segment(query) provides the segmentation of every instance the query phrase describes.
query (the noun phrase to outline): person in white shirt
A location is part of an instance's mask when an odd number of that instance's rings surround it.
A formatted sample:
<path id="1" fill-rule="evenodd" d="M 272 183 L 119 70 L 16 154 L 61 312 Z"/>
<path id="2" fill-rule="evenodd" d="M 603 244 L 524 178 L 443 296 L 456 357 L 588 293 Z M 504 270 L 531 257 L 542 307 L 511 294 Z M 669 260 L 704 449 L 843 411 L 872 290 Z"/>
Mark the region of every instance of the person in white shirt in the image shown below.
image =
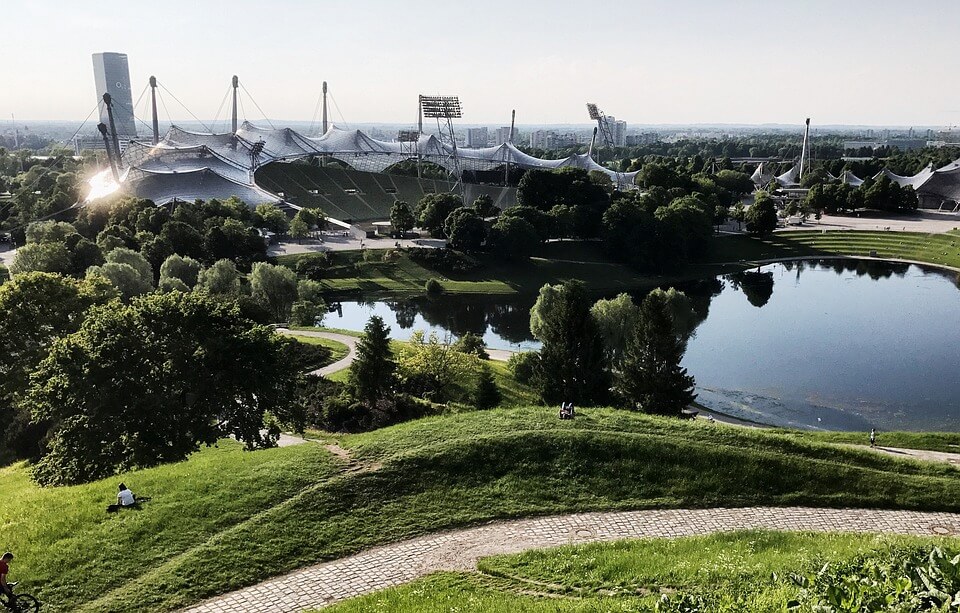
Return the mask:
<path id="1" fill-rule="evenodd" d="M 131 506 L 136 504 L 136 498 L 133 492 L 127 488 L 126 484 L 120 483 L 119 486 L 119 492 L 117 498 L 117 505 L 124 507 Z"/>

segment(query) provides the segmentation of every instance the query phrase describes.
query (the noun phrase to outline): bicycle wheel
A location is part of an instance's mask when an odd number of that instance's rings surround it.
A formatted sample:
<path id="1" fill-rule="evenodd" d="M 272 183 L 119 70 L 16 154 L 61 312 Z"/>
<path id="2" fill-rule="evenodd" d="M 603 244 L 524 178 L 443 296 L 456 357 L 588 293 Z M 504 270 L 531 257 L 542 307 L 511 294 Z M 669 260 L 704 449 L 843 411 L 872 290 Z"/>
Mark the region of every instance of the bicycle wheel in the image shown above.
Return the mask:
<path id="1" fill-rule="evenodd" d="M 17 594 L 15 603 L 10 610 L 14 613 L 37 613 L 40 609 L 40 603 L 34 596 L 27 594 Z"/>

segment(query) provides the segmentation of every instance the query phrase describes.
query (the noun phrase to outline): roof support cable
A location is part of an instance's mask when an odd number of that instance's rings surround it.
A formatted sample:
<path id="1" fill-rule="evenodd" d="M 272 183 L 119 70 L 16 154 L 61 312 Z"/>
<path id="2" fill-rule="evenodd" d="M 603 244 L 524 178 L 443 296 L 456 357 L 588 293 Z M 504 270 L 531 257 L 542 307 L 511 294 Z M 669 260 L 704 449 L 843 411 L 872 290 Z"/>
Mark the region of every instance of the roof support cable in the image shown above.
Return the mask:
<path id="1" fill-rule="evenodd" d="M 349 128 L 349 124 L 346 122 L 345 118 L 338 105 L 332 93 L 329 93 L 329 97 L 333 102 L 335 108 L 343 123 L 343 128 Z"/>
<path id="2" fill-rule="evenodd" d="M 191 117 L 203 126 L 209 133 L 213 133 L 213 130 L 206 124 L 201 120 L 181 101 L 168 89 L 164 85 L 158 81 L 158 85 L 165 91 L 191 115 Z"/>
<path id="3" fill-rule="evenodd" d="M 232 87 L 228 86 L 223 98 L 218 109 L 215 117 L 213 121 L 213 127 L 215 130 L 218 126 L 219 117 L 222 110 L 229 96 Z M 226 122 L 226 116 L 225 119 Z"/>
<path id="4" fill-rule="evenodd" d="M 240 85 L 241 88 L 248 97 L 250 97 L 251 101 L 267 122 L 273 130 L 277 129 L 266 115 L 253 97 L 241 82 Z"/>

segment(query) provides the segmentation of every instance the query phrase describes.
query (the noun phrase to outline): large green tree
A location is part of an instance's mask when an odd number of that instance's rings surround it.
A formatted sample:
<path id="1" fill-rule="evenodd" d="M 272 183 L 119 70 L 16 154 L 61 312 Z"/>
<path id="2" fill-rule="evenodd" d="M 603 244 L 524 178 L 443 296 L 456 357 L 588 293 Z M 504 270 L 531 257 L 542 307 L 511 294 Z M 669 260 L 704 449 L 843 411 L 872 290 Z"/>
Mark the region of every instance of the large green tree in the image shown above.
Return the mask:
<path id="1" fill-rule="evenodd" d="M 364 333 L 357 344 L 356 355 L 349 372 L 349 386 L 356 397 L 370 406 L 374 406 L 393 387 L 396 364 L 390 344 L 390 328 L 385 325 L 382 318 L 378 316 L 372 316 L 364 328 Z"/>
<path id="2" fill-rule="evenodd" d="M 54 423 L 44 457 L 34 467 L 34 476 L 41 484 L 69 484 L 97 479 L 124 470 L 182 460 L 202 444 L 212 444 L 224 436 L 233 436 L 251 448 L 274 445 L 275 435 L 263 431 L 267 411 L 285 421 L 298 421 L 291 410 L 295 376 L 284 362 L 283 341 L 268 328 L 251 325 L 235 306 L 200 294 L 172 293 L 147 295 L 128 305 L 92 310 L 77 332 L 56 340 L 31 382 L 30 398 L 36 419 Z"/>
<path id="3" fill-rule="evenodd" d="M 776 229 L 778 220 L 777 213 L 774 201 L 766 191 L 757 191 L 754 202 L 747 211 L 745 217 L 747 231 L 754 234 L 763 235 L 771 233 Z"/>
<path id="4" fill-rule="evenodd" d="M 609 379 L 602 338 L 590 313 L 591 304 L 583 283 L 579 281 L 568 281 L 560 285 L 546 285 L 541 288 L 539 296 L 531 312 L 531 333 L 543 343 L 540 353 L 540 371 L 538 386 L 541 397 L 546 403 L 571 402 L 584 405 L 595 404 L 606 400 L 609 384 Z"/>
<path id="5" fill-rule="evenodd" d="M 298 285 L 296 274 L 288 268 L 258 261 L 253 267 L 250 278 L 251 295 L 268 309 L 276 322 L 285 322 L 290 315 L 292 306 L 298 297 Z"/>
<path id="6" fill-rule="evenodd" d="M 40 453 L 39 442 L 45 431 L 42 424 L 33 422 L 28 405 L 23 401 L 30 382 L 30 375 L 47 355 L 50 347 L 56 338 L 72 333 L 79 328 L 91 306 L 107 302 L 117 294 L 101 279 L 78 280 L 48 273 L 32 272 L 18 275 L 11 281 L 0 286 L 0 462 L 22 457 L 35 457 Z"/>
<path id="7" fill-rule="evenodd" d="M 452 211 L 445 221 L 444 230 L 450 244 L 455 249 L 466 251 L 474 251 L 480 248 L 487 235 L 486 225 L 473 208 L 469 207 L 461 207 Z"/>
<path id="8" fill-rule="evenodd" d="M 416 213 L 420 227 L 430 232 L 434 238 L 446 238 L 444 231 L 444 223 L 451 212 L 463 206 L 463 202 L 459 196 L 451 193 L 436 193 L 427 195 L 419 201 Z"/>
<path id="9" fill-rule="evenodd" d="M 685 337 L 678 333 L 667 292 L 650 292 L 641 305 L 639 322 L 627 343 L 620 370 L 615 374 L 615 390 L 629 409 L 666 415 L 679 415 L 696 397 L 694 391 L 694 380 L 680 364 L 684 354 L 686 345 Z"/>
<path id="10" fill-rule="evenodd" d="M 390 216 L 390 221 L 393 231 L 401 238 L 415 226 L 416 219 L 407 202 L 398 199 L 391 207 Z"/>

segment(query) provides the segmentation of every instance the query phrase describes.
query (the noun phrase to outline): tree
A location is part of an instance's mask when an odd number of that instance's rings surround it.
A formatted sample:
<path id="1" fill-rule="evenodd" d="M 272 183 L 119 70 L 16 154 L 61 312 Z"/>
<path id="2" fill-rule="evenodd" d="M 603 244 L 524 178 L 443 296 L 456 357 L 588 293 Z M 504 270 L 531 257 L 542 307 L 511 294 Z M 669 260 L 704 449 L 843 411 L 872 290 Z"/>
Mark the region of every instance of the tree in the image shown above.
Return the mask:
<path id="1" fill-rule="evenodd" d="M 402 200 L 396 200 L 391 208 L 389 221 L 393 230 L 396 235 L 401 238 L 414 227 L 416 220 L 408 204 Z"/>
<path id="2" fill-rule="evenodd" d="M 389 329 L 380 316 L 372 316 L 364 328 L 364 332 L 357 344 L 356 356 L 350 367 L 348 378 L 349 386 L 356 397 L 371 407 L 392 388 L 396 365 L 390 345 Z"/>
<path id="3" fill-rule="evenodd" d="M 514 217 L 506 217 L 502 215 L 491 229 L 488 236 L 487 244 L 490 251 L 507 259 L 520 260 L 527 259 L 541 239 L 533 226 L 525 220 Z"/>
<path id="4" fill-rule="evenodd" d="M 459 196 L 451 193 L 436 193 L 427 195 L 419 201 L 417 208 L 417 216 L 420 227 L 429 231 L 434 238 L 446 238 L 444 231 L 444 222 L 452 211 L 464 205 Z"/>
<path id="5" fill-rule="evenodd" d="M 298 300 L 292 304 L 290 319 L 292 324 L 298 326 L 317 326 L 326 312 L 326 304 L 322 297 L 323 287 L 319 282 L 307 279 L 299 281 L 297 288 Z"/>
<path id="6" fill-rule="evenodd" d="M 105 279 L 118 291 L 120 296 L 124 301 L 128 301 L 137 296 L 148 293 L 153 289 L 152 276 L 146 280 L 139 271 L 129 264 L 114 262 L 108 262 L 101 266 L 95 266 L 88 268 L 86 275 L 87 280 L 99 277 Z"/>
<path id="7" fill-rule="evenodd" d="M 456 388 L 472 378 L 479 368 L 479 357 L 459 351 L 452 345 L 441 343 L 436 333 L 431 333 L 427 338 L 422 331 L 415 331 L 406 347 L 399 353 L 397 361 L 397 375 L 403 390 L 407 392 L 434 402 L 447 402 L 455 399 Z"/>
<path id="8" fill-rule="evenodd" d="M 172 220 L 164 225 L 160 235 L 171 247 L 174 253 L 199 259 L 204 258 L 204 237 L 192 226 L 180 221 Z M 101 241 L 98 236 L 98 243 Z"/>
<path id="9" fill-rule="evenodd" d="M 106 261 L 99 247 L 93 242 L 78 234 L 68 236 L 64 243 L 70 254 L 70 274 L 78 277 L 82 277 L 90 266 L 101 265 Z"/>
<path id="10" fill-rule="evenodd" d="M 489 366 L 483 365 L 479 372 L 476 386 L 473 393 L 473 403 L 476 408 L 481 410 L 493 408 L 501 403 L 502 395 L 496 383 Z"/>
<path id="11" fill-rule="evenodd" d="M 148 295 L 129 305 L 93 310 L 78 331 L 54 342 L 47 358 L 41 364 L 29 390 L 35 418 L 53 422 L 46 454 L 34 467 L 33 477 L 42 484 L 70 484 L 102 478 L 121 471 L 181 460 L 204 444 L 211 445 L 224 436 L 234 436 L 250 449 L 275 445 L 276 435 L 262 432 L 267 411 L 283 421 L 297 420 L 291 410 L 295 376 L 285 363 L 282 339 L 268 328 L 255 326 L 240 316 L 238 307 L 202 295 L 174 293 Z"/>
<path id="12" fill-rule="evenodd" d="M 748 174 L 741 172 L 730 170 L 720 170 L 714 177 L 715 182 L 725 189 L 739 197 L 751 193 L 754 189 L 754 185 L 752 180 Z"/>
<path id="13" fill-rule="evenodd" d="M 599 300 L 590 308 L 590 314 L 595 322 L 603 343 L 608 362 L 616 371 L 621 363 L 627 340 L 632 333 L 639 320 L 639 309 L 634 303 L 629 294 L 621 293 L 616 298 Z"/>
<path id="14" fill-rule="evenodd" d="M 107 302 L 116 295 L 104 282 L 72 279 L 49 273 L 31 272 L 20 274 L 0 287 L 0 462 L 27 457 L 39 457 L 39 443 L 46 430 L 44 425 L 32 421 L 29 408 L 23 401 L 30 382 L 30 375 L 47 355 L 50 347 L 56 338 L 70 334 L 78 329 L 92 306 Z"/>
<path id="15" fill-rule="evenodd" d="M 289 231 L 291 238 L 295 239 L 299 244 L 303 239 L 308 237 L 310 232 L 309 228 L 305 221 L 300 217 L 298 213 L 289 224 Z"/>
<path id="16" fill-rule="evenodd" d="M 62 243 L 54 242 L 32 243 L 19 248 L 10 267 L 10 274 L 15 275 L 30 272 L 45 272 L 66 274 L 71 268 L 70 254 Z"/>
<path id="17" fill-rule="evenodd" d="M 765 191 L 760 191 L 756 194 L 754 202 L 747 211 L 745 217 L 747 231 L 753 234 L 764 235 L 771 233 L 777 228 L 777 214 L 776 207 L 772 198 Z"/>
<path id="18" fill-rule="evenodd" d="M 232 295 L 238 295 L 241 290 L 240 276 L 235 264 L 229 260 L 223 259 L 216 262 L 208 268 L 202 271 L 199 277 L 198 286 L 211 294 Z"/>
<path id="19" fill-rule="evenodd" d="M 454 349 L 463 353 L 475 355 L 481 359 L 485 360 L 489 359 L 489 354 L 487 353 L 485 344 L 482 337 L 471 332 L 467 332 L 460 336 L 453 345 Z"/>
<path id="20" fill-rule="evenodd" d="M 484 219 L 496 216 L 499 211 L 495 206 L 492 198 L 487 194 L 482 194 L 473 201 L 472 206 L 479 216 Z"/>
<path id="21" fill-rule="evenodd" d="M 579 281 L 568 281 L 560 285 L 544 285 L 534 306 L 531 310 L 530 327 L 534 336 L 543 343 L 540 353 L 541 362 L 539 388 L 542 399 L 547 403 L 572 402 L 579 404 L 592 404 L 606 399 L 608 380 L 602 339 L 590 314 L 590 302 L 583 283 Z"/>
<path id="22" fill-rule="evenodd" d="M 66 222 L 50 221 L 43 221 L 29 224 L 26 230 L 26 240 L 27 244 L 36 243 L 53 242 L 64 243 L 68 236 L 77 234 L 77 229 L 71 224 Z"/>
<path id="23" fill-rule="evenodd" d="M 126 264 L 132 267 L 144 281 L 152 285 L 153 279 L 153 270 L 146 258 L 138 252 L 125 248 L 117 248 L 105 254 L 106 263 Z"/>
<path id="24" fill-rule="evenodd" d="M 666 293 L 651 292 L 644 300 L 640 308 L 640 320 L 627 344 L 621 370 L 615 374 L 615 389 L 628 408 L 657 414 L 678 416 L 696 397 L 694 391 L 694 380 L 680 364 L 685 350 L 685 341 L 677 334 Z"/>
<path id="25" fill-rule="evenodd" d="M 292 305 L 298 298 L 296 274 L 286 267 L 259 262 L 253 266 L 250 276 L 251 295 L 268 309 L 276 322 L 285 322 L 289 318 Z"/>
<path id="26" fill-rule="evenodd" d="M 486 238 L 487 230 L 484 221 L 479 217 L 474 209 L 467 207 L 461 207 L 450 213 L 444 224 L 444 231 L 452 247 L 459 250 L 468 251 L 474 251 L 478 249 Z"/>
<path id="27" fill-rule="evenodd" d="M 746 209 L 742 203 L 737 203 L 731 210 L 730 217 L 736 221 L 738 226 L 738 230 L 742 229 L 742 225 L 745 220 L 746 216 Z"/>
<path id="28" fill-rule="evenodd" d="M 255 213 L 259 220 L 257 225 L 277 234 L 285 234 L 290 226 L 290 223 L 285 213 L 274 204 L 264 203 L 256 206 Z"/>
<path id="29" fill-rule="evenodd" d="M 195 259 L 174 254 L 168 257 L 161 266 L 160 277 L 161 283 L 165 279 L 175 278 L 179 280 L 188 288 L 192 288 L 197 285 L 201 271 L 201 264 Z"/>

